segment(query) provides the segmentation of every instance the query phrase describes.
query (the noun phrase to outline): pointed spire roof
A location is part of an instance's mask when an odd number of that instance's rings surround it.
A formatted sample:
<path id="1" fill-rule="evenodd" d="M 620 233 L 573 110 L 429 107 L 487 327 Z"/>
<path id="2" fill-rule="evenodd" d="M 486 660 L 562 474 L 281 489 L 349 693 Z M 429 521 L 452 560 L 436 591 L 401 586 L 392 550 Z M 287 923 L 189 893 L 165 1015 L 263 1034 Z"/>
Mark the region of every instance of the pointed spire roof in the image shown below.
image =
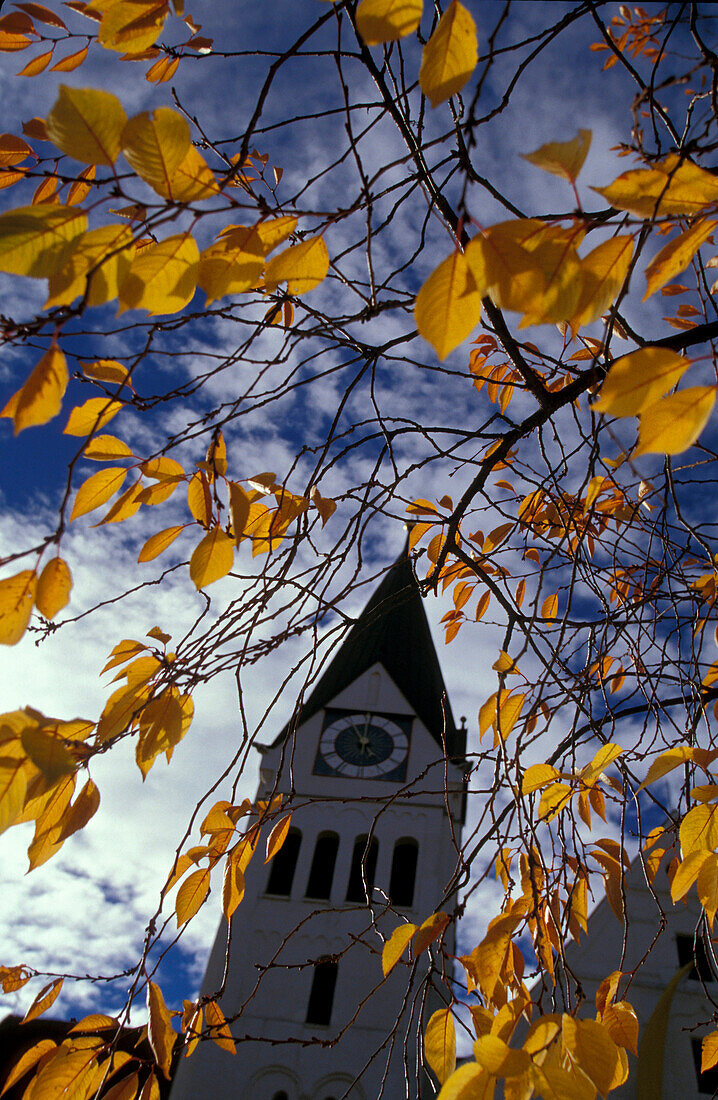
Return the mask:
<path id="1" fill-rule="evenodd" d="M 297 722 L 303 723 L 330 703 L 336 696 L 376 663 L 382 665 L 437 743 L 441 745 L 444 732 L 450 756 L 462 753 L 462 748 L 458 745 L 456 728 L 419 588 L 408 554 L 408 541 L 406 548 L 388 571 L 347 635 L 331 662 L 306 698 Z M 286 737 L 286 728 L 274 744 Z"/>

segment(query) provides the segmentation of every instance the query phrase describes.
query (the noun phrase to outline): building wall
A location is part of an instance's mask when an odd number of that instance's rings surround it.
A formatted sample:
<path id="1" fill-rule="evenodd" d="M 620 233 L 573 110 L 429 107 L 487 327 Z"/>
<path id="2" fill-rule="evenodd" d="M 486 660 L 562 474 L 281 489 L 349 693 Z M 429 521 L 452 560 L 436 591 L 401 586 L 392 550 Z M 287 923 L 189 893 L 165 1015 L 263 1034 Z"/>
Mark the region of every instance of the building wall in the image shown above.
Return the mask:
<path id="1" fill-rule="evenodd" d="M 452 832 L 460 832 L 461 769 L 446 762 L 438 745 L 416 717 L 412 724 L 406 782 L 317 776 L 312 774 L 324 713 L 313 716 L 293 738 L 264 754 L 258 798 L 292 791 L 292 827 L 301 830 L 302 836 L 290 897 L 269 896 L 266 891 L 270 869 L 256 856 L 248 868 L 245 897 L 232 920 L 230 962 L 225 992 L 219 1001 L 227 1018 L 239 1014 L 231 1029 L 240 1040 L 235 1058 L 205 1042 L 179 1068 L 172 1094 L 173 1100 L 199 1097 L 270 1100 L 283 1089 L 291 1100 L 327 1100 L 347 1095 L 354 1100 L 396 1100 L 420 1095 L 416 1038 L 422 1023 L 443 1002 L 425 986 L 429 954 L 412 965 L 400 965 L 384 980 L 381 965 L 383 941 L 403 919 L 419 923 L 439 908 L 447 908 L 445 889 L 457 861 Z M 331 702 L 332 708 L 412 716 L 412 709 L 380 665 L 375 665 Z M 389 911 L 387 901 L 394 844 L 407 836 L 419 844 L 413 906 Z M 379 843 L 372 906 L 345 902 L 355 839 L 370 832 Z M 314 963 L 327 955 L 339 961 L 330 1025 L 305 1024 Z M 328 829 L 340 835 L 330 899 L 322 903 L 305 896 L 316 839 Z M 224 921 L 214 945 L 201 993 L 213 994 L 223 984 L 228 930 Z M 452 828 L 447 810 L 447 768 L 451 792 Z M 452 931 L 447 938 L 448 951 L 455 949 Z"/>

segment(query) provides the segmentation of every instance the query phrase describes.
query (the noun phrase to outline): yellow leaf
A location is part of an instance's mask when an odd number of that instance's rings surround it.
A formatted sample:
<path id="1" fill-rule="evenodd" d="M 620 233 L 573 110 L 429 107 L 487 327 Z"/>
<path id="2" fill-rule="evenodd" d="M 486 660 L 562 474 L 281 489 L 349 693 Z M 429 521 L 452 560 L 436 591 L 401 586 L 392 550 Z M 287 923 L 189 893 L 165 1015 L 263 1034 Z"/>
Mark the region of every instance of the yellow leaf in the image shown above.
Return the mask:
<path id="1" fill-rule="evenodd" d="M 711 805 L 703 804 L 691 809 L 684 817 L 679 830 L 679 835 L 683 860 L 692 852 L 696 850 L 707 850 L 712 851 L 718 848 L 718 804 Z"/>
<path id="2" fill-rule="evenodd" d="M 467 337 L 479 321 L 481 298 L 466 257 L 457 250 L 445 259 L 434 271 L 423 285 L 417 296 L 414 313 L 418 332 L 433 346 L 441 361 Z"/>
<path id="3" fill-rule="evenodd" d="M 714 853 L 709 853 L 708 859 L 704 861 L 699 871 L 696 885 L 699 899 L 706 913 L 711 929 L 718 909 L 718 859 Z"/>
<path id="4" fill-rule="evenodd" d="M 592 136 L 592 130 L 579 129 L 578 134 L 574 139 L 564 142 L 549 142 L 530 154 L 523 154 L 524 159 L 544 170 L 569 181 L 573 183 L 577 179 L 585 160 L 591 144 Z"/>
<path id="5" fill-rule="evenodd" d="M 450 922 L 450 918 L 446 913 L 440 912 L 436 912 L 426 919 L 419 928 L 414 939 L 413 949 L 415 957 L 428 948 L 441 934 Z"/>
<path id="6" fill-rule="evenodd" d="M 88 52 L 89 47 L 86 46 L 81 49 L 68 55 L 53 65 L 49 71 L 55 71 L 66 72 L 73 71 L 78 68 L 83 64 Z"/>
<path id="7" fill-rule="evenodd" d="M 71 207 L 55 205 L 41 205 L 21 208 L 0 214 L 0 271 L 25 276 L 47 278 L 65 262 L 77 240 L 87 229 L 87 218 L 84 213 Z"/>
<path id="8" fill-rule="evenodd" d="M 605 189 L 591 188 L 600 194 L 615 208 L 628 211 L 642 218 L 649 218 L 668 215 L 695 215 L 708 206 L 718 202 L 718 177 L 688 161 L 680 163 L 677 155 L 672 154 L 662 162 L 649 169 L 638 169 L 624 173 Z"/>
<path id="9" fill-rule="evenodd" d="M 542 604 L 541 615 L 544 619 L 554 620 L 558 611 L 558 594 L 552 594 L 545 598 Z"/>
<path id="10" fill-rule="evenodd" d="M 133 55 L 140 54 L 153 45 L 161 32 L 169 7 L 167 0 L 116 0 L 108 5 L 97 3 L 91 6 L 103 12 L 98 38 L 106 48 Z"/>
<path id="11" fill-rule="evenodd" d="M 511 694 L 504 690 L 500 692 L 497 711 L 497 730 L 503 741 L 508 738 L 519 718 L 526 697 L 523 693 Z"/>
<path id="12" fill-rule="evenodd" d="M 62 267 L 50 275 L 48 286 L 48 296 L 44 308 L 70 304 L 78 297 L 86 294 L 88 306 L 100 305 L 117 297 L 119 284 L 125 278 L 134 254 L 133 235 L 128 226 L 111 225 L 99 227 L 84 234 Z M 101 380 L 125 380 L 113 377 Z M 89 377 L 98 377 L 95 373 Z"/>
<path id="13" fill-rule="evenodd" d="M 190 131 L 188 123 L 180 113 L 167 107 L 159 107 L 151 112 L 145 111 L 128 120 L 122 133 L 121 142 L 124 155 L 135 172 L 156 191 L 164 197 L 168 196 L 170 181 L 190 149 Z"/>
<path id="14" fill-rule="evenodd" d="M 474 1055 L 477 1063 L 494 1076 L 499 1077 L 516 1077 L 527 1071 L 531 1063 L 531 1059 L 526 1051 L 511 1049 L 506 1042 L 493 1033 L 478 1038 L 473 1045 Z"/>
<path id="15" fill-rule="evenodd" d="M 688 853 L 679 865 L 671 882 L 671 896 L 674 903 L 680 900 L 686 895 L 697 878 L 702 866 L 712 854 L 708 849 L 699 848 Z"/>
<path id="16" fill-rule="evenodd" d="M 367 45 L 374 45 L 397 40 L 414 32 L 420 24 L 424 0 L 362 0 L 357 9 L 356 16 L 357 29 Z"/>
<path id="17" fill-rule="evenodd" d="M 316 486 L 312 486 L 310 493 L 310 498 L 320 515 L 322 522 L 322 527 L 324 527 L 331 516 L 336 511 L 337 505 L 334 500 L 322 496 Z"/>
<path id="18" fill-rule="evenodd" d="M 25 65 L 22 70 L 17 73 L 18 76 L 32 77 L 43 71 L 47 66 L 53 55 L 52 49 L 42 54 L 38 55 Z"/>
<path id="19" fill-rule="evenodd" d="M 210 1031 L 210 1037 L 221 1049 L 231 1054 L 236 1054 L 235 1044 L 223 1013 L 216 1001 L 209 1001 L 205 1008 L 205 1016 L 206 1024 Z"/>
<path id="20" fill-rule="evenodd" d="M 296 295 L 305 293 L 313 289 L 323 281 L 327 273 L 329 265 L 329 257 L 323 238 L 319 236 L 289 247 L 268 262 L 265 270 L 264 285 L 269 292 L 275 290 L 280 282 L 286 281 L 288 293 Z"/>
<path id="21" fill-rule="evenodd" d="M 647 453 L 676 454 L 684 451 L 693 445 L 710 417 L 716 398 L 716 390 L 712 385 L 688 388 L 663 398 L 643 411 L 639 424 L 638 443 L 633 456 Z"/>
<path id="22" fill-rule="evenodd" d="M 103 1100 L 136 1100 L 139 1086 L 139 1075 L 136 1071 L 129 1076 L 123 1078 L 108 1089 L 105 1093 L 103 1089 Z"/>
<path id="23" fill-rule="evenodd" d="M 643 789 L 648 785 L 660 779 L 674 769 L 693 757 L 693 748 L 683 745 L 668 750 L 660 755 L 650 766 L 646 777 L 639 787 L 639 791 Z"/>
<path id="24" fill-rule="evenodd" d="M 188 234 L 179 234 L 144 249 L 133 259 L 129 272 L 120 286 L 119 300 L 121 313 L 129 309 L 143 308 L 153 315 L 177 313 L 192 300 L 196 288 L 199 259 L 199 253 L 195 240 Z"/>
<path id="25" fill-rule="evenodd" d="M 475 22 L 468 10 L 457 0 L 452 0 L 423 50 L 419 78 L 422 91 L 430 100 L 433 108 L 461 89 L 471 77 L 478 60 L 478 48 Z"/>
<path id="26" fill-rule="evenodd" d="M 129 379 L 129 372 L 123 365 L 115 360 L 107 359 L 99 359 L 91 363 L 82 362 L 83 373 L 86 377 L 105 382 L 121 385 Z M 84 453 L 87 457 L 87 448 Z"/>
<path id="27" fill-rule="evenodd" d="M 179 462 L 164 455 L 146 461 L 141 464 L 141 470 L 144 475 L 150 478 L 160 481 L 178 482 L 184 479 L 185 475 L 184 469 Z"/>
<path id="28" fill-rule="evenodd" d="M 148 1023 L 148 1039 L 159 1068 L 165 1077 L 169 1080 L 170 1076 L 172 1057 L 176 1034 L 172 1027 L 171 1018 L 159 986 L 149 980 L 147 992 L 147 1001 L 149 1018 Z"/>
<path id="29" fill-rule="evenodd" d="M 456 1065 L 456 1041 L 454 1019 L 450 1009 L 442 1009 L 433 1013 L 428 1022 L 424 1037 L 424 1052 L 426 1060 L 442 1086 L 454 1072 Z"/>
<path id="30" fill-rule="evenodd" d="M 238 862 L 229 855 L 226 862 L 223 880 L 222 901 L 222 912 L 228 921 L 243 899 L 245 887 L 244 873 Z"/>
<path id="31" fill-rule="evenodd" d="M 101 506 L 122 486 L 127 474 L 127 469 L 118 467 L 109 467 L 91 476 L 81 485 L 77 493 L 70 518 L 71 522 L 75 519 Z"/>
<path id="32" fill-rule="evenodd" d="M 591 762 L 582 769 L 580 779 L 585 783 L 590 783 L 596 780 L 605 770 L 612 763 L 621 755 L 623 751 L 621 747 L 614 743 L 610 743 L 605 745 L 601 746 L 594 756 Z"/>
<path id="33" fill-rule="evenodd" d="M 121 522 L 136 514 L 142 503 L 141 481 L 138 480 L 127 489 L 115 500 L 110 508 L 100 521 L 92 526 L 98 526 L 116 522 Z"/>
<path id="34" fill-rule="evenodd" d="M 144 544 L 138 557 L 138 562 L 144 562 L 152 560 L 164 552 L 184 529 L 184 525 L 180 525 L 162 530 L 149 538 Z"/>
<path id="35" fill-rule="evenodd" d="M 94 165 L 113 165 L 120 151 L 122 134 L 126 121 L 126 114 L 118 98 L 109 92 L 85 88 L 72 88 L 61 84 L 58 99 L 46 119 L 47 132 L 50 139 L 61 151 L 81 162 Z"/>
<path id="36" fill-rule="evenodd" d="M 237 483 L 229 481 L 230 508 L 232 519 L 232 528 L 236 543 L 242 538 L 250 513 L 250 499 L 248 495 L 241 486 Z"/>
<path id="37" fill-rule="evenodd" d="M 712 234 L 718 224 L 715 220 L 702 219 L 662 248 L 646 269 L 647 286 L 644 301 L 667 282 L 686 268 L 699 248 Z"/>
<path id="38" fill-rule="evenodd" d="M 194 550 L 190 560 L 190 577 L 198 589 L 202 588 L 227 575 L 233 566 L 234 540 L 219 527 L 213 527 L 203 538 Z"/>
<path id="39" fill-rule="evenodd" d="M 405 949 L 412 939 L 417 929 L 416 925 L 412 923 L 407 923 L 399 926 L 393 931 L 389 939 L 385 942 L 382 952 L 382 969 L 384 976 L 387 976 L 399 961 Z"/>
<path id="40" fill-rule="evenodd" d="M 24 760 L 14 760 L 0 755 L 0 834 L 13 824 L 20 815 L 24 804 L 27 788 L 27 780 Z"/>
<path id="41" fill-rule="evenodd" d="M 718 1030 L 706 1036 L 702 1039 L 701 1073 L 705 1072 L 718 1064 Z"/>
<path id="42" fill-rule="evenodd" d="M 124 407 L 123 402 L 103 398 L 91 398 L 72 410 L 62 434 L 78 436 L 86 435 L 103 427 Z"/>
<path id="43" fill-rule="evenodd" d="M 112 435 L 97 435 L 90 439 L 83 450 L 84 457 L 97 461 L 110 461 L 118 458 L 133 457 L 133 452 L 127 444 Z"/>
<path id="44" fill-rule="evenodd" d="M 19 573 L 0 581 L 0 644 L 15 645 L 23 635 L 28 625 L 34 601 L 36 586 L 36 573 L 31 570 L 24 570 Z"/>
<path id="45" fill-rule="evenodd" d="M 620 1001 L 606 1007 L 601 1018 L 601 1022 L 615 1043 L 629 1050 L 634 1055 L 638 1055 L 638 1036 L 639 1028 L 638 1019 L 632 1006 L 624 1001 Z"/>
<path id="46" fill-rule="evenodd" d="M 54 342 L 35 367 L 27 381 L 18 393 L 13 415 L 15 435 L 27 427 L 45 424 L 59 413 L 64 393 L 68 383 L 68 374 L 65 356 Z"/>
<path id="47" fill-rule="evenodd" d="M 573 792 L 571 787 L 563 783 L 556 783 L 545 789 L 541 796 L 538 813 L 539 819 L 549 821 L 559 814 L 570 802 Z"/>
<path id="48" fill-rule="evenodd" d="M 185 879 L 178 892 L 175 907 L 178 927 L 190 920 L 198 911 L 204 902 L 209 890 L 210 880 L 210 869 L 202 869 L 194 872 Z"/>
<path id="49" fill-rule="evenodd" d="M 111 694 L 104 708 L 97 726 L 97 739 L 101 744 L 113 738 L 125 730 L 128 725 L 135 723 L 140 709 L 148 694 L 148 689 L 144 687 L 139 688 L 122 686 Z"/>
<path id="50" fill-rule="evenodd" d="M 200 254 L 198 277 L 198 285 L 205 291 L 208 304 L 228 294 L 239 294 L 257 286 L 264 270 L 265 260 L 260 241 L 256 237 L 250 242 L 251 230 L 247 229 L 245 240 L 235 245 L 228 239 L 221 239 Z M 250 249 L 250 243 L 254 245 L 254 249 Z"/>
<path id="51" fill-rule="evenodd" d="M 35 602 L 38 611 L 48 619 L 53 619 L 57 613 L 68 604 L 73 583 L 71 571 L 63 559 L 55 557 L 46 564 L 37 583 Z"/>
<path id="52" fill-rule="evenodd" d="M 193 475 L 188 484 L 187 495 L 189 509 L 196 520 L 203 526 L 209 528 L 212 520 L 212 500 L 209 485 L 204 471 L 200 470 Z"/>
<path id="53" fill-rule="evenodd" d="M 537 259 L 524 246 L 534 238 L 539 239 L 546 229 L 545 224 L 536 219 L 519 219 L 496 224 L 488 229 L 484 235 L 473 238 L 467 249 L 466 256 L 478 285 L 483 294 L 487 288 L 496 305 L 502 308 L 523 312 L 526 302 L 537 301 L 545 286 L 545 279 Z"/>
<path id="54" fill-rule="evenodd" d="M 76 771 L 77 765 L 74 758 L 65 745 L 63 740 L 42 729 L 25 729 L 21 736 L 22 745 L 29 758 L 41 772 L 49 786 L 53 786 L 58 780 L 67 775 L 71 775 Z"/>
<path id="55" fill-rule="evenodd" d="M 29 1048 L 17 1061 L 4 1081 L 0 1096 L 3 1095 L 47 1054 L 56 1048 L 56 1043 L 49 1039 L 42 1039 Z"/>
<path id="56" fill-rule="evenodd" d="M 578 1020 L 564 1013 L 562 1032 L 563 1044 L 574 1062 L 604 1096 L 608 1093 L 613 1086 L 614 1080 L 620 1061 L 617 1047 L 605 1028 L 599 1022 L 591 1020 Z"/>
<path id="57" fill-rule="evenodd" d="M 155 189 L 164 197 L 169 198 L 180 203 L 188 203 L 202 200 L 218 193 L 220 189 L 211 170 L 202 156 L 194 146 L 191 144 L 166 188 L 163 182 L 158 181 Z"/>
<path id="58" fill-rule="evenodd" d="M 463 1065 L 453 1072 L 443 1085 L 437 1100 L 493 1100 L 495 1092 L 495 1079 L 474 1062 Z"/>
<path id="59" fill-rule="evenodd" d="M 521 783 L 521 790 L 523 794 L 529 794 L 554 781 L 558 778 L 559 774 L 558 770 L 549 764 L 537 764 L 528 767 L 523 775 Z"/>
<path id="60" fill-rule="evenodd" d="M 93 781 L 88 779 L 72 805 L 66 812 L 62 821 L 62 826 L 58 841 L 62 842 L 70 836 L 84 827 L 99 809 L 100 799 L 99 791 Z"/>
<path id="61" fill-rule="evenodd" d="M 42 1015 L 54 1003 L 62 989 L 63 981 L 62 977 L 52 981 L 45 986 L 36 997 L 27 1011 L 22 1022 L 26 1023 Z"/>
<path id="62" fill-rule="evenodd" d="M 690 361 L 668 348 L 656 347 L 646 347 L 615 360 L 602 386 L 598 399 L 592 406 L 594 411 L 617 416 L 628 416 L 637 415 L 652 405 L 673 388 L 690 365 Z"/>
<path id="63" fill-rule="evenodd" d="M 603 315 L 616 298 L 626 279 L 633 255 L 633 237 L 626 235 L 619 235 L 601 243 L 580 260 L 581 276 L 581 291 L 575 313 L 570 322 L 574 333 L 582 326 L 590 324 Z"/>
<path id="64" fill-rule="evenodd" d="M 291 814 L 288 814 L 275 823 L 268 837 L 266 848 L 265 864 L 271 860 L 282 847 L 286 839 L 289 829 L 291 821 Z"/>

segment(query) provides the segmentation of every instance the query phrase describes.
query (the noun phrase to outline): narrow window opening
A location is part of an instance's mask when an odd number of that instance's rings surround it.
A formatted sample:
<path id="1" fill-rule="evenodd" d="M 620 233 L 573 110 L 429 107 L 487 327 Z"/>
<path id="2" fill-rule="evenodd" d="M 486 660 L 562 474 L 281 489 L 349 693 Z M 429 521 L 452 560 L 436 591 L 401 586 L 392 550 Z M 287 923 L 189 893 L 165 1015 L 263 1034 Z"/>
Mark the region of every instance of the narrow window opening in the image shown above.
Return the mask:
<path id="1" fill-rule="evenodd" d="M 688 980 L 701 981 L 705 983 L 712 983 L 716 981 L 705 947 L 702 936 L 695 937 L 685 934 L 678 934 L 676 940 L 679 962 L 679 966 L 683 967 L 689 963 L 693 963 L 693 967 L 688 974 Z"/>
<path id="2" fill-rule="evenodd" d="M 362 835 L 355 840 L 349 879 L 345 901 L 350 902 L 366 903 L 367 899 L 365 884 L 370 894 L 373 887 L 378 853 L 378 843 L 376 838 L 372 838 L 367 851 L 368 836 Z"/>
<path id="3" fill-rule="evenodd" d="M 389 893 L 392 903 L 400 907 L 411 907 L 413 903 L 418 855 L 418 843 L 411 838 L 402 838 L 396 842 L 393 852 Z"/>
<path id="4" fill-rule="evenodd" d="M 315 848 L 306 891 L 306 897 L 313 899 L 327 900 L 330 898 L 335 866 L 339 844 L 339 836 L 332 832 L 324 832 L 318 836 Z"/>
<path id="5" fill-rule="evenodd" d="M 335 962 L 328 961 L 319 963 L 315 966 L 306 1017 L 306 1023 L 318 1025 L 329 1025 L 331 1016 L 338 966 Z"/>
<path id="6" fill-rule="evenodd" d="M 283 846 L 275 856 L 272 862 L 266 889 L 266 893 L 278 896 L 290 896 L 300 848 L 302 835 L 300 829 L 290 828 Z"/>

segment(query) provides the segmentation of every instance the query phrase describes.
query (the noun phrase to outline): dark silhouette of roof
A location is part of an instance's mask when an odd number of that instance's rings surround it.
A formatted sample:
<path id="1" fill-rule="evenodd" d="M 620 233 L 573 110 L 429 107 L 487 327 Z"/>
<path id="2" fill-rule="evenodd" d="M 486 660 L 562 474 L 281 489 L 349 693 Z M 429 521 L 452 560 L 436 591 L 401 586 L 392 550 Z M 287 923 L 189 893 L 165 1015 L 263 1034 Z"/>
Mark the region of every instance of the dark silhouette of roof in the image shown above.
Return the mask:
<path id="1" fill-rule="evenodd" d="M 342 691 L 377 662 L 382 665 L 437 743 L 443 748 L 444 736 L 449 757 L 461 756 L 465 750 L 465 731 L 456 728 L 419 588 L 406 548 L 386 574 L 347 635 L 333 659 L 307 697 L 298 716 L 281 732 L 274 745 L 281 743 L 291 729 L 305 722 L 332 701 Z"/>

